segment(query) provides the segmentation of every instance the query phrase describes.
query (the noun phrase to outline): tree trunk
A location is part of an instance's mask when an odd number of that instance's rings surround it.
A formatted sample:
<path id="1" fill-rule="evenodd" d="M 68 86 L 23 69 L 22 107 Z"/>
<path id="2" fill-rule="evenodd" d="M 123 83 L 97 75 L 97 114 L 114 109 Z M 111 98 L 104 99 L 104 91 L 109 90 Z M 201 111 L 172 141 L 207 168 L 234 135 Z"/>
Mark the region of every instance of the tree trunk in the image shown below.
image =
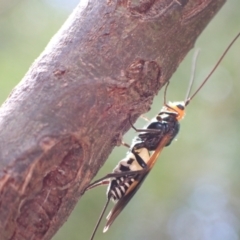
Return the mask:
<path id="1" fill-rule="evenodd" d="M 47 240 L 51 238 L 68 217 L 81 195 L 84 189 L 95 175 L 121 137 L 130 127 L 128 119 L 130 114 L 133 120 L 149 109 L 154 96 L 170 78 L 186 54 L 193 46 L 196 39 L 226 0 L 135 0 L 91 0 L 87 4 L 81 3 L 72 14 L 41 55 L 33 64 L 28 72 L 0 109 L 0 192 L 1 196 L 0 215 L 0 228 L 1 240 L 9 239 L 14 240 Z"/>

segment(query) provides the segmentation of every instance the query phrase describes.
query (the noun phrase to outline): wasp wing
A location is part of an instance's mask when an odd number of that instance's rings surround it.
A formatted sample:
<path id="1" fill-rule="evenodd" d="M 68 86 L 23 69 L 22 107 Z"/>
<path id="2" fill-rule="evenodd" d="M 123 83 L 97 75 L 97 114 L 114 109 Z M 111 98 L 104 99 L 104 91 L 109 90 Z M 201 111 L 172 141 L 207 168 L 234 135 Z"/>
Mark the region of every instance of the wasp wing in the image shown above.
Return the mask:
<path id="1" fill-rule="evenodd" d="M 107 217 L 107 222 L 104 228 L 103 232 L 106 232 L 120 213 L 128 203 L 135 194 L 140 187 L 146 177 L 148 173 L 147 171 L 144 176 L 141 176 L 139 180 L 137 180 L 133 183 L 124 197 L 119 200 L 110 212 Z"/>
<path id="2" fill-rule="evenodd" d="M 158 157 L 162 150 L 169 141 L 169 139 L 172 137 L 168 134 L 166 134 L 162 139 L 154 152 L 147 163 L 147 168 L 142 170 L 143 171 L 137 175 L 139 175 L 135 182 L 130 186 L 124 197 L 119 200 L 110 212 L 107 217 L 107 222 L 104 228 L 103 232 L 106 232 L 120 213 L 128 203 L 140 187 L 143 182 L 154 165 Z"/>

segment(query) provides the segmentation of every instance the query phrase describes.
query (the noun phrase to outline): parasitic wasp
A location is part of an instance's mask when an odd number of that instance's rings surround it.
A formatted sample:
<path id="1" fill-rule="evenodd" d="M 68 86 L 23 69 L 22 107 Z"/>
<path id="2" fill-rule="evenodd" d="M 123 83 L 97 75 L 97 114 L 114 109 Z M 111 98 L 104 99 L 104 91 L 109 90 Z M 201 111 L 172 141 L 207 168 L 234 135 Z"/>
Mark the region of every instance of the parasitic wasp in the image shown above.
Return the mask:
<path id="1" fill-rule="evenodd" d="M 191 101 L 202 88 L 216 69 L 230 48 L 240 35 L 240 32 L 228 46 L 216 64 L 194 93 L 189 97 L 193 83 L 195 71 L 195 66 L 193 69 L 188 91 L 187 92 L 185 100 L 181 102 L 172 102 L 166 103 L 166 93 L 169 82 L 166 85 L 164 93 L 164 104 L 161 110 L 155 118 L 143 129 L 139 129 L 135 128 L 129 119 L 131 125 L 134 130 L 140 134 L 134 139 L 127 155 L 124 159 L 120 161 L 112 173 L 108 174 L 105 176 L 90 184 L 85 190 L 88 190 L 101 185 L 108 185 L 107 192 L 107 201 L 104 207 L 92 234 L 91 239 L 93 239 L 104 214 L 111 199 L 114 203 L 114 206 L 108 215 L 106 224 L 103 231 L 106 232 L 117 217 L 135 194 L 155 164 L 161 152 L 165 146 L 169 146 L 178 133 L 180 128 L 179 121 L 184 118 L 186 108 Z"/>

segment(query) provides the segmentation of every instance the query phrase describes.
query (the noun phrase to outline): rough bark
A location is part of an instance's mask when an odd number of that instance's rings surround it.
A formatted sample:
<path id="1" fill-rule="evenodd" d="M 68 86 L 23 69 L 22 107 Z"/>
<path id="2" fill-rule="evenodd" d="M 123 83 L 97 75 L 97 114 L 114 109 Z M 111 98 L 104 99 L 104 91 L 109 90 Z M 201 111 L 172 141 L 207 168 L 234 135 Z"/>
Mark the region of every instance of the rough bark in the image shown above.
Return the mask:
<path id="1" fill-rule="evenodd" d="M 50 239 L 67 218 L 79 199 L 83 190 L 101 167 L 120 138 L 129 128 L 128 116 L 131 115 L 133 120 L 149 109 L 154 96 L 171 76 L 181 61 L 194 44 L 195 40 L 226 0 L 131 0 L 92 0 L 86 5 L 80 4 L 55 36 L 41 55 L 33 64 L 29 71 L 20 83 L 13 91 L 0 110 L 0 226 L 1 240 Z"/>

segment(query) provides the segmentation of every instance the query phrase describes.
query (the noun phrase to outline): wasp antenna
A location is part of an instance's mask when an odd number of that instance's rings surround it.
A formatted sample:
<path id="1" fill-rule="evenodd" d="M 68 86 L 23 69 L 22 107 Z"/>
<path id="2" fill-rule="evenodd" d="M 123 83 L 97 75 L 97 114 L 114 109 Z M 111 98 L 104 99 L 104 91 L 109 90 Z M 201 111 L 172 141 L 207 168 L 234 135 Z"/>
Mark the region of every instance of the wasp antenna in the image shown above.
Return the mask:
<path id="1" fill-rule="evenodd" d="M 110 197 L 108 197 L 107 201 L 101 213 L 96 225 L 92 234 L 90 240 L 94 240 L 93 239 L 98 228 L 104 214 L 110 201 Z"/>
<path id="2" fill-rule="evenodd" d="M 185 106 L 187 106 L 190 102 L 200 90 L 205 84 L 214 72 L 219 65 L 222 60 L 225 56 L 231 47 L 234 43 L 239 37 L 240 35 L 240 31 L 234 39 L 233 39 L 224 52 L 216 64 L 208 75 L 199 87 L 192 96 L 187 99 L 185 103 Z"/>
<path id="3" fill-rule="evenodd" d="M 199 56 L 200 49 L 197 49 L 194 54 L 193 59 L 192 67 L 191 71 L 191 75 L 189 83 L 189 85 L 186 95 L 184 102 L 186 103 L 189 97 L 190 93 L 192 89 L 193 84 L 195 77 L 196 69 L 196 65 L 198 54 Z"/>
<path id="4" fill-rule="evenodd" d="M 165 88 L 164 93 L 164 105 L 167 105 L 166 100 L 166 95 L 168 86 L 170 82 L 168 81 Z"/>

